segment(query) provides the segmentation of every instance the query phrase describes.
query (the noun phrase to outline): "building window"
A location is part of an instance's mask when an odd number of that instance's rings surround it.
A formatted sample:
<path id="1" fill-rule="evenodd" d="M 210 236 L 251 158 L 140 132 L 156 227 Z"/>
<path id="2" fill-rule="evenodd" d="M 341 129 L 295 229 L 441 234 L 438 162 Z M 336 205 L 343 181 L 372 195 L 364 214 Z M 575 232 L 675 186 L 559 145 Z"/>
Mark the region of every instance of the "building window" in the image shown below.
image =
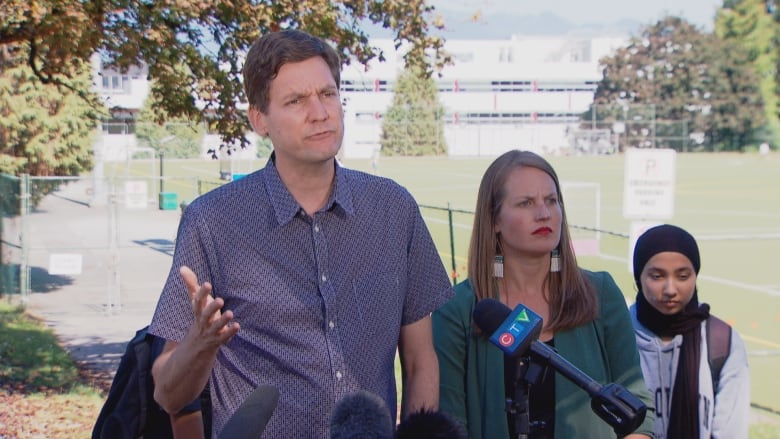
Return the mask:
<path id="1" fill-rule="evenodd" d="M 499 49 L 499 63 L 514 63 L 513 49 L 510 47 L 503 47 Z"/>
<path id="2" fill-rule="evenodd" d="M 102 75 L 102 88 L 104 92 L 125 93 L 130 93 L 130 81 L 128 75 L 122 75 L 112 74 L 104 72 Z"/>

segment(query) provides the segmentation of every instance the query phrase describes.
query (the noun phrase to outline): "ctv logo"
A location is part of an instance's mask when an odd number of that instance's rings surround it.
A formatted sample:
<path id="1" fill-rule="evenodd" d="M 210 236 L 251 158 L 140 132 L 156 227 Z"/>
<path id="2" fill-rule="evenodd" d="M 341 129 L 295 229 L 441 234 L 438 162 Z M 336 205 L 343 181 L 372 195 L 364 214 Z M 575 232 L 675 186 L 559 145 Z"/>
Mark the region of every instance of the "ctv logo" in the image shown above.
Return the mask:
<path id="1" fill-rule="evenodd" d="M 526 332 L 527 326 L 530 322 L 530 318 L 525 309 L 521 309 L 515 318 L 508 322 L 505 322 L 506 332 L 501 333 L 497 340 L 502 347 L 509 347 L 513 346 L 517 338 L 522 336 Z"/>

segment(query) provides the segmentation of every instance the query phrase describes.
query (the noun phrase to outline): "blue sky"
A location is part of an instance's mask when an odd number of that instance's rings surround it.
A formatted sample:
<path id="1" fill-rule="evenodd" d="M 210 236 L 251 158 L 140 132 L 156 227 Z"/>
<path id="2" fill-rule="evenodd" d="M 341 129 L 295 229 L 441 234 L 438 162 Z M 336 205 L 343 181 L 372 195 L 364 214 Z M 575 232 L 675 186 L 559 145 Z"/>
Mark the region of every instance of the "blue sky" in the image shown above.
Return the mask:
<path id="1" fill-rule="evenodd" d="M 531 16 L 547 13 L 551 13 L 576 24 L 602 23 L 630 19 L 645 23 L 653 22 L 666 14 L 678 15 L 706 30 L 712 30 L 716 9 L 723 4 L 723 0 L 577 0 L 428 0 L 437 10 L 448 11 L 448 15 L 456 13 L 465 20 L 480 10 L 484 16 L 498 13 L 515 16 Z"/>

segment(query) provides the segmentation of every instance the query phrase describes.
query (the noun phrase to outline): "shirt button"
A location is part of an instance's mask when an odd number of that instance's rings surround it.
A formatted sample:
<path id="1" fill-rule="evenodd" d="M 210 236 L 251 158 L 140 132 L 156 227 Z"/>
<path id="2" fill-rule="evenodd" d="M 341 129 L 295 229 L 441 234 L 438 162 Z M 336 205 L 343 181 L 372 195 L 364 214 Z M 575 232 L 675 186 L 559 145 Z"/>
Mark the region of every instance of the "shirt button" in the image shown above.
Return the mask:
<path id="1" fill-rule="evenodd" d="M 330 329 L 333 329 L 335 327 L 335 323 L 333 321 L 329 321 L 328 325 Z"/>
<path id="2" fill-rule="evenodd" d="M 324 273 L 321 277 L 321 280 L 323 283 L 327 281 L 327 277 Z"/>
<path id="3" fill-rule="evenodd" d="M 337 371 L 335 375 L 337 379 L 337 380 L 341 380 L 342 378 L 342 373 L 339 371 Z"/>
<path id="4" fill-rule="evenodd" d="M 321 231 L 320 230 L 320 229 L 319 225 L 315 225 L 314 227 L 314 231 L 317 232 Z"/>

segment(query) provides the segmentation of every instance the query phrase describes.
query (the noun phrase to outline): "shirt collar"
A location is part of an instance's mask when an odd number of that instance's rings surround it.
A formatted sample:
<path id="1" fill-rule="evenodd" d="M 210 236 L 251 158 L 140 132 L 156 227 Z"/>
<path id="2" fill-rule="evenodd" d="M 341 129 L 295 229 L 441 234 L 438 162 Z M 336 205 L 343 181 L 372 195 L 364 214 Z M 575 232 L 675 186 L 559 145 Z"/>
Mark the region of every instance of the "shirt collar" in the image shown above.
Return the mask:
<path id="1" fill-rule="evenodd" d="M 279 224 L 285 224 L 301 212 L 302 208 L 294 198 L 282 181 L 275 164 L 275 153 L 272 153 L 266 165 L 264 173 L 264 184 Z M 349 174 L 335 160 L 335 177 L 334 181 L 335 187 L 330 196 L 328 201 L 321 211 L 326 211 L 338 208 L 349 216 L 354 214 L 352 194 L 349 183 Z"/>

